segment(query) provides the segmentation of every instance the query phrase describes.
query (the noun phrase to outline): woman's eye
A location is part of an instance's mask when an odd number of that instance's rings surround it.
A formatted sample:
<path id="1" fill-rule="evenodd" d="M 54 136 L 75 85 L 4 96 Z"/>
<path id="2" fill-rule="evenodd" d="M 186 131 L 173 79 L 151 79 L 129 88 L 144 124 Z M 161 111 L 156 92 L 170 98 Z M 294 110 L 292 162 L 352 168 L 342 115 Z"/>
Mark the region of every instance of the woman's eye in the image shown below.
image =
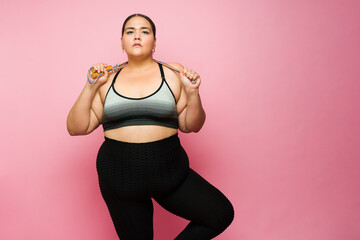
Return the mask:
<path id="1" fill-rule="evenodd" d="M 133 31 L 127 31 L 126 34 L 133 33 Z M 144 32 L 143 33 L 148 34 L 150 33 L 146 31 L 142 31 Z"/>

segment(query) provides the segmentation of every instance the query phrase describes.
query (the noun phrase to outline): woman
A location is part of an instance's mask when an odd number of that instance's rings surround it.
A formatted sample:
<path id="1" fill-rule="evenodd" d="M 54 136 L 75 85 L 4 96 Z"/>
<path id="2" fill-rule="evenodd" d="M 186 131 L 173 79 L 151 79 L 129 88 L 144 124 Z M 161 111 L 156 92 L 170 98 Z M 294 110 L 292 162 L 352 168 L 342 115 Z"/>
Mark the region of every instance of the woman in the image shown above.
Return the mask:
<path id="1" fill-rule="evenodd" d="M 153 208 L 151 197 L 167 210 L 190 221 L 186 228 L 174 239 L 191 240 L 211 239 L 223 232 L 233 221 L 234 211 L 232 204 L 221 192 L 189 167 L 189 159 L 178 138 L 178 128 L 183 132 L 199 132 L 205 120 L 205 113 L 202 107 L 199 92 L 200 78 L 197 73 L 177 63 L 168 63 L 173 67 L 181 70 L 179 74 L 155 61 L 152 55 L 156 48 L 155 26 L 151 19 L 141 14 L 133 14 L 126 19 L 122 28 L 121 46 L 128 56 L 128 64 L 116 73 L 109 74 L 105 68 L 106 64 L 100 63 L 92 65 L 99 73 L 104 72 L 103 77 L 87 82 L 79 97 L 70 111 L 67 120 L 68 133 L 73 136 L 89 134 L 101 124 L 103 125 L 105 139 L 100 148 L 97 156 L 96 165 L 101 193 L 107 206 L 116 231 L 121 240 L 138 239 L 153 239 Z"/>

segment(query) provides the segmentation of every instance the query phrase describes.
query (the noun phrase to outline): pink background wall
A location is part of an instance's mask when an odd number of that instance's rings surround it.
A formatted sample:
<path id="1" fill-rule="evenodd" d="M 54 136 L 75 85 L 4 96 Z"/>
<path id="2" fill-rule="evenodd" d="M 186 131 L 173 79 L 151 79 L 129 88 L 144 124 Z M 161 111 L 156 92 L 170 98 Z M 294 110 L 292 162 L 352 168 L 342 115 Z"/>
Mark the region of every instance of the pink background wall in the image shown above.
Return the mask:
<path id="1" fill-rule="evenodd" d="M 190 166 L 224 193 L 234 203 L 235 219 L 228 229 L 215 239 L 224 240 L 244 239 L 249 240 L 360 240 L 360 82 L 360 1 L 325 0 L 289 1 L 284 0 L 202 1 L 127 1 L 106 1 L 106 5 L 98 1 L 18 1 L 2 0 L 0 4 L 1 48 L 0 67 L 2 72 L 1 91 L 0 239 L 62 239 L 118 239 L 99 191 L 95 166 L 96 154 L 103 140 L 102 126 L 89 135 L 72 137 L 66 132 L 66 116 L 85 84 L 87 71 L 90 65 L 100 61 L 115 65 L 127 60 L 120 47 L 121 24 L 129 14 L 140 12 L 152 18 L 157 27 L 157 47 L 154 58 L 161 61 L 178 62 L 198 72 L 202 78 L 200 92 L 207 117 L 205 125 L 199 133 L 179 134 L 183 145 L 190 158 Z M 154 228 L 156 240 L 173 239 L 189 222 L 166 211 L 154 202 Z"/>

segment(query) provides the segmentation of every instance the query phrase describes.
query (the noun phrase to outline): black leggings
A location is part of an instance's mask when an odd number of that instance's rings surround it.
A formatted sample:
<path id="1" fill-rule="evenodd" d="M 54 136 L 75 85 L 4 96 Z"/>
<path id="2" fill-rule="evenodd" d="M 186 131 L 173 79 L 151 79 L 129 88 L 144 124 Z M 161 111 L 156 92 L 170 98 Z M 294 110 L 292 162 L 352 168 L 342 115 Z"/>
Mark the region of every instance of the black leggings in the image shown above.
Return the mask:
<path id="1" fill-rule="evenodd" d="M 234 217 L 234 208 L 230 201 L 216 188 L 189 167 L 189 159 L 178 138 L 178 132 L 176 134 L 160 140 L 143 143 L 136 143 L 124 142 L 112 139 L 106 137 L 100 148 L 97 156 L 96 165 L 101 193 L 107 206 L 117 234 L 121 240 L 153 240 L 153 207 L 152 198 L 165 209 L 174 214 L 191 221 L 174 240 L 206 240 L 211 239 L 223 232 L 231 223 Z"/>

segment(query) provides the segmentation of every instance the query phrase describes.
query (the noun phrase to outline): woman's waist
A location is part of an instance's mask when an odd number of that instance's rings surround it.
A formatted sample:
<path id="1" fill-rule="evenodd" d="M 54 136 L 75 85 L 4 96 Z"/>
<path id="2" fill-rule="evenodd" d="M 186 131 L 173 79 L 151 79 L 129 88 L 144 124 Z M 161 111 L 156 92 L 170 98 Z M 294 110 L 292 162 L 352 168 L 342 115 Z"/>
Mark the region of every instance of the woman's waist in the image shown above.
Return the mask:
<path id="1" fill-rule="evenodd" d="M 127 126 L 109 130 L 104 131 L 104 138 L 106 138 L 122 142 L 131 143 L 148 143 L 161 140 L 162 139 L 167 138 L 174 135 L 178 133 L 178 129 L 163 126 L 151 125 L 134 125 L 132 126 Z"/>
<path id="2" fill-rule="evenodd" d="M 181 150 L 182 146 L 179 138 L 177 133 L 157 140 L 145 142 L 137 142 L 139 143 L 132 142 L 128 142 L 114 139 L 104 136 L 105 140 L 99 150 L 100 153 L 111 154 L 112 156 L 116 156 L 121 157 L 121 156 L 128 157 L 143 158 L 155 157 L 160 156 L 172 151 L 178 151 L 175 149 Z"/>

